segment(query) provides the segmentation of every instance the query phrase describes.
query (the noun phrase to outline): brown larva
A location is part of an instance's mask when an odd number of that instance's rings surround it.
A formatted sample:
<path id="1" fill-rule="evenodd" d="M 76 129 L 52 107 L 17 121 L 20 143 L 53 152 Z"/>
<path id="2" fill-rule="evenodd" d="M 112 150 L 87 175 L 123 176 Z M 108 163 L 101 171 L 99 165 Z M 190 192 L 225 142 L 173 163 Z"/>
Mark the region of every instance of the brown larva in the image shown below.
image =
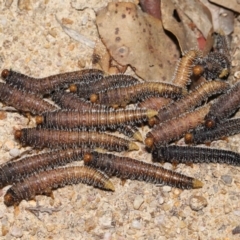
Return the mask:
<path id="1" fill-rule="evenodd" d="M 160 161 L 165 161 L 173 163 L 177 162 L 180 163 L 223 163 L 235 165 L 240 165 L 240 154 L 231 151 L 216 149 L 203 148 L 197 147 L 184 146 L 180 146 L 170 145 L 172 146 L 159 147 L 155 148 L 152 153 L 153 161 L 162 162 Z"/>
<path id="2" fill-rule="evenodd" d="M 131 141 L 108 134 L 90 131 L 76 131 L 58 130 L 46 129 L 28 128 L 23 129 L 15 131 L 15 138 L 19 140 L 22 145 L 27 145 L 36 148 L 40 149 L 45 147 L 50 148 L 60 148 L 58 147 L 64 148 L 71 147 L 84 146 L 93 148 L 98 147 L 107 149 L 111 151 L 137 150 L 139 149 L 138 145 Z"/>
<path id="3" fill-rule="evenodd" d="M 34 173 L 46 170 L 51 168 L 55 168 L 59 166 L 65 165 L 70 162 L 76 161 L 81 159 L 84 153 L 86 153 L 87 149 L 77 148 L 76 149 L 72 149 L 53 151 L 41 154 L 31 156 L 23 158 L 17 161 L 11 161 L 4 164 L 0 166 L 0 188 L 18 181 L 31 175 Z"/>
<path id="4" fill-rule="evenodd" d="M 17 109 L 18 110 L 25 112 L 29 112 L 33 114 L 41 114 L 44 112 L 53 111 L 57 109 L 57 107 L 45 101 L 40 97 L 39 97 L 35 94 L 33 94 L 27 93 L 9 85 L 8 84 L 0 83 L 0 101 L 4 102 L 4 103 L 13 107 Z"/>
<path id="5" fill-rule="evenodd" d="M 125 125 L 123 125 L 117 128 L 117 130 L 121 133 L 122 133 L 130 138 L 133 138 L 138 141 L 143 142 L 143 140 L 142 136 L 137 127 L 133 126 Z"/>
<path id="6" fill-rule="evenodd" d="M 220 122 L 225 119 L 232 115 L 240 106 L 240 83 L 235 84 L 230 90 L 223 95 L 218 98 L 212 105 L 210 108 L 209 112 L 206 116 L 205 118 L 206 122 L 206 127 L 210 127 L 215 126 L 217 122 Z"/>
<path id="7" fill-rule="evenodd" d="M 152 109 L 157 111 L 162 108 L 162 107 L 168 105 L 171 100 L 167 98 L 157 97 L 151 97 L 153 98 L 149 98 L 139 103 L 138 104 L 137 106 L 141 108 Z"/>
<path id="8" fill-rule="evenodd" d="M 90 95 L 90 102 L 97 103 L 115 107 L 121 106 L 125 107 L 128 104 L 132 102 L 133 103 L 137 101 L 142 101 L 145 99 L 152 97 L 160 96 L 168 98 L 178 98 L 185 94 L 185 90 L 180 87 L 175 86 L 170 84 L 157 82 L 147 82 L 145 83 L 141 83 L 129 86 L 112 89 L 108 90 L 108 91 Z"/>
<path id="9" fill-rule="evenodd" d="M 85 166 L 86 167 L 67 167 L 41 172 L 28 178 L 24 179 L 24 181 L 15 184 L 9 189 L 7 191 L 4 197 L 4 202 L 6 206 L 18 205 L 22 200 L 29 200 L 34 199 L 36 195 L 45 194 L 50 195 L 52 192 L 52 190 L 67 185 L 82 183 L 94 186 L 102 189 L 114 191 L 115 190 L 114 186 L 110 180 L 105 176 L 101 173 L 95 170 Z"/>
<path id="10" fill-rule="evenodd" d="M 113 88 L 117 88 L 126 86 L 130 86 L 139 82 L 139 80 L 130 75 L 116 74 L 118 75 L 114 75 L 106 76 L 99 81 L 94 83 L 95 84 L 82 84 L 80 83 L 74 84 L 69 87 L 70 91 L 75 93 L 82 98 L 88 99 L 92 93 L 96 93 L 109 90 L 109 89 Z"/>
<path id="11" fill-rule="evenodd" d="M 128 179 L 144 181 L 153 183 L 170 185 L 176 187 L 184 189 L 195 188 L 200 188 L 203 184 L 198 180 L 173 171 L 162 168 L 162 167 L 140 161 L 126 157 L 122 157 L 116 156 L 112 154 L 106 154 L 95 152 L 90 154 L 88 153 L 84 155 L 84 164 L 98 169 L 110 176 L 116 176 L 122 179 Z"/>
<path id="12" fill-rule="evenodd" d="M 204 128 L 200 128 L 196 130 L 191 133 L 187 133 L 185 136 L 185 142 L 188 144 L 193 144 L 210 143 L 215 140 L 219 140 L 226 137 L 234 135 L 240 133 L 240 118 L 236 118 L 234 119 L 230 119 L 218 124 L 215 128 L 209 129 Z"/>
<path id="13" fill-rule="evenodd" d="M 196 59 L 202 56 L 202 52 L 198 50 L 190 50 L 181 58 L 177 66 L 172 82 L 175 85 L 185 88 L 190 82 L 190 77 L 192 73 L 192 69 L 195 59 Z"/>
<path id="14" fill-rule="evenodd" d="M 51 96 L 53 101 L 63 109 L 82 110 L 80 111 L 93 110 L 101 110 L 109 108 L 103 105 L 94 104 L 82 98 L 81 98 L 75 94 L 63 91 L 55 91 Z"/>
<path id="15" fill-rule="evenodd" d="M 184 114 L 179 117 L 171 119 L 167 121 L 155 126 L 152 130 L 152 131 L 147 134 L 147 138 L 145 140 L 146 147 L 151 149 L 155 146 L 165 145 L 170 142 L 178 139 L 183 136 L 183 134 L 192 129 L 194 129 L 203 123 L 205 115 L 207 114 L 209 110 L 209 106 L 207 104 L 206 106 L 199 108 L 195 111 Z"/>
<path id="16" fill-rule="evenodd" d="M 85 83 L 95 82 L 103 78 L 104 72 L 100 70 L 96 69 L 86 69 L 78 71 L 64 73 L 53 75 L 47 77 L 41 78 L 36 78 L 30 77 L 20 73 L 10 70 L 4 69 L 2 72 L 2 76 L 5 81 L 9 84 L 15 86 L 16 88 L 30 92 L 41 94 L 46 94 L 52 91 L 67 85 L 68 84 L 76 82 L 87 82 Z"/>
<path id="17" fill-rule="evenodd" d="M 174 117 L 176 117 L 183 113 L 191 110 L 198 106 L 205 100 L 209 97 L 215 94 L 226 91 L 229 87 L 230 86 L 226 83 L 222 81 L 210 81 L 212 82 L 207 82 L 201 85 L 187 95 L 182 98 L 181 99 L 166 106 L 159 110 L 158 115 L 155 117 L 158 119 L 158 123 L 160 123 L 168 120 Z"/>
<path id="18" fill-rule="evenodd" d="M 82 128 L 84 127 L 90 129 L 96 128 L 100 129 L 104 129 L 107 127 L 113 128 L 114 127 L 120 126 L 124 124 L 131 124 L 141 122 L 156 115 L 158 111 L 137 108 L 139 109 L 132 109 L 110 110 L 86 111 L 64 110 L 60 110 L 46 113 L 41 116 L 36 116 L 36 123 L 41 125 L 47 128 L 54 128 L 54 127 L 62 129 L 69 129 Z"/>

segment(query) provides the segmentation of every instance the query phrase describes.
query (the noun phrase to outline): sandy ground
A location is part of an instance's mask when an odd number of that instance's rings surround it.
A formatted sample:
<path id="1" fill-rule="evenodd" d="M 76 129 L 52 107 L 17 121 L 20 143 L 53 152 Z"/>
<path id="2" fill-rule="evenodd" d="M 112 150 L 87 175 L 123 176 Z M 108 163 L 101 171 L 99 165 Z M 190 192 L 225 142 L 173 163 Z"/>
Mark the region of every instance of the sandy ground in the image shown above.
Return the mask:
<path id="1" fill-rule="evenodd" d="M 55 200 L 45 196 L 37 196 L 38 205 L 35 214 L 26 209 L 30 207 L 36 207 L 36 201 L 22 202 L 18 211 L 11 207 L 7 208 L 3 202 L 3 196 L 7 189 L 0 190 L 0 239 L 107 239 L 129 240 L 134 239 L 173 239 L 177 240 L 184 239 L 226 239 L 239 239 L 239 235 L 232 235 L 232 231 L 240 222 L 240 180 L 238 167 L 216 164 L 206 164 L 187 166 L 180 164 L 176 170 L 188 175 L 202 180 L 205 186 L 201 189 L 184 191 L 166 186 L 159 186 L 147 183 L 129 180 L 123 185 L 120 179 L 114 178 L 112 180 L 116 188 L 115 192 L 107 192 L 80 184 L 59 189 L 54 192 Z M 0 69 L 9 68 L 36 77 L 41 77 L 62 72 L 77 70 L 83 68 L 90 68 L 93 49 L 72 39 L 64 32 L 56 19 L 60 20 L 73 29 L 77 30 L 94 42 L 98 37 L 97 30 L 94 23 L 95 15 L 93 10 L 105 6 L 107 1 L 85 1 L 81 0 L 63 1 L 53 0 L 25 1 L 9 1 L 0 0 Z M 0 112 L 0 164 L 4 162 L 26 150 L 19 145 L 13 138 L 14 129 L 33 125 L 33 122 L 27 125 L 28 119 L 16 112 Z M 233 71 L 236 75 L 231 79 L 235 81 L 240 77 L 239 71 L 240 52 L 236 47 L 239 41 L 240 25 L 237 19 L 233 39 Z M 228 141 L 214 141 L 211 146 L 235 151 L 240 153 L 239 142 L 239 135 L 230 137 Z M 146 153 L 143 145 L 139 144 L 141 151 L 123 154 L 145 161 L 150 162 L 150 154 Z M 83 2 L 90 7 L 80 11 L 75 8 L 84 6 Z M 165 163 L 165 167 L 171 169 L 171 164 Z M 82 161 L 75 164 L 81 165 Z"/>

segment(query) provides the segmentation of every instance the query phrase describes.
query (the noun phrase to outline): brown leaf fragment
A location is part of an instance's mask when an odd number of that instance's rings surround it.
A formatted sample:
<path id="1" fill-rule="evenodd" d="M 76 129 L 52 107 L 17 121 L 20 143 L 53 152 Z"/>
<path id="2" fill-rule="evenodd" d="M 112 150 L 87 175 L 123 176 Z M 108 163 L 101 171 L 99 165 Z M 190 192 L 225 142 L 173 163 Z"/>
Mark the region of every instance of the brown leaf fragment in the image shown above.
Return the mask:
<path id="1" fill-rule="evenodd" d="M 192 23 L 189 19 L 179 8 L 174 5 L 172 1 L 166 0 L 162 0 L 161 3 L 162 21 L 164 29 L 165 29 L 171 32 L 177 39 L 180 46 L 181 50 L 183 53 L 191 49 L 196 49 L 198 45 L 197 40 L 195 34 L 191 29 L 190 26 Z"/>
<path id="2" fill-rule="evenodd" d="M 104 43 L 113 59 L 123 66 L 130 65 L 134 70 L 138 76 L 148 81 L 154 81 L 158 80 L 165 81 L 170 81 L 176 61 L 179 56 L 175 46 L 165 33 L 159 20 L 143 12 L 133 3 L 109 3 L 108 6 L 97 13 L 96 23 L 97 23 L 99 33 L 103 42 Z"/>
<path id="3" fill-rule="evenodd" d="M 208 0 L 211 2 L 221 6 L 228 9 L 232 10 L 232 11 L 240 13 L 240 3 L 239 5 L 238 1 L 234 0 L 227 0 L 229 1 L 223 0 Z"/>

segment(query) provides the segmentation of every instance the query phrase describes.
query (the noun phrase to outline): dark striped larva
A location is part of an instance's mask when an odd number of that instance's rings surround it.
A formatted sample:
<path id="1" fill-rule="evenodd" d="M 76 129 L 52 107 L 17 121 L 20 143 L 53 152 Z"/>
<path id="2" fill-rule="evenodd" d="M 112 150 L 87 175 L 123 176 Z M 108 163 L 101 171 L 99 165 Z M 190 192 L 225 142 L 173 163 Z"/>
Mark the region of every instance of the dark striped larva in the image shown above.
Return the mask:
<path id="1" fill-rule="evenodd" d="M 141 83 L 125 87 L 111 89 L 107 91 L 90 95 L 90 102 L 97 103 L 115 107 L 121 106 L 124 107 L 128 104 L 132 102 L 133 103 L 137 101 L 142 101 L 145 99 L 152 97 L 178 98 L 187 93 L 186 91 L 180 87 L 175 86 L 170 84 L 157 82 L 148 82 L 144 83 Z"/>
<path id="2" fill-rule="evenodd" d="M 107 149 L 111 151 L 137 150 L 139 149 L 138 145 L 131 141 L 108 134 L 90 131 L 76 131 L 58 130 L 46 129 L 28 128 L 23 129 L 15 131 L 15 138 L 19 140 L 22 145 L 27 145 L 36 148 L 40 149 L 45 147 L 50 148 L 60 148 L 58 147 L 64 148 L 71 147 L 84 146 L 93 148 L 97 147 L 99 148 L 103 148 Z"/>
<path id="3" fill-rule="evenodd" d="M 209 112 L 205 117 L 206 123 L 205 122 L 206 127 L 210 128 L 215 126 L 218 123 L 232 115 L 240 106 L 240 82 L 236 84 L 233 87 L 223 95 L 218 98 L 211 106 Z"/>
<path id="4" fill-rule="evenodd" d="M 156 115 L 158 111 L 152 110 L 143 109 L 137 108 L 139 109 L 132 109 L 110 110 L 88 111 L 79 111 L 71 110 L 73 111 L 64 110 L 60 110 L 46 113 L 41 116 L 36 116 L 36 123 L 41 125 L 47 128 L 54 128 L 54 127 L 62 129 L 72 129 L 79 128 L 83 127 L 93 129 L 93 128 L 104 129 L 107 127 L 113 128 L 114 127 L 120 126 L 124 124 L 131 124 L 141 122 Z"/>
<path id="5" fill-rule="evenodd" d="M 158 114 L 156 117 L 160 123 L 168 120 L 174 117 L 176 117 L 183 113 L 191 110 L 198 106 L 205 100 L 212 95 L 222 92 L 226 91 L 229 87 L 230 86 L 226 83 L 222 81 L 210 81 L 212 82 L 207 82 L 201 85 L 196 89 L 188 94 L 179 100 L 168 105 L 159 110 Z"/>
<path id="6" fill-rule="evenodd" d="M 145 139 L 145 143 L 147 147 L 147 148 L 151 149 L 155 146 L 165 145 L 170 142 L 176 140 L 177 140 L 182 137 L 184 133 L 188 132 L 190 129 L 194 129 L 203 123 L 205 115 L 207 114 L 209 110 L 209 106 L 207 104 L 206 106 L 199 108 L 195 111 L 184 114 L 179 117 L 171 119 L 158 125 L 155 125 L 152 130 L 147 134 L 147 138 Z"/>
<path id="7" fill-rule="evenodd" d="M 83 156 L 83 154 L 87 152 L 87 149 L 75 148 L 77 149 L 72 149 L 53 151 L 41 154 L 25 157 L 17 161 L 11 161 L 4 164 L 0 166 L 0 189 L 8 185 L 23 179 L 37 172 L 43 171 L 52 168 L 56 168 L 56 167 L 65 165 L 70 162 L 81 160 Z"/>
<path id="8" fill-rule="evenodd" d="M 110 180 L 106 176 L 99 172 L 95 170 L 85 166 L 86 167 L 68 167 L 60 168 L 39 173 L 28 178 L 24 179 L 24 181 L 15 184 L 9 189 L 8 189 L 4 197 L 4 203 L 8 206 L 17 205 L 23 200 L 29 200 L 34 199 L 36 195 L 45 194 L 50 195 L 52 190 L 67 185 L 82 183 L 94 186 L 102 189 L 114 191 L 115 190 L 114 186 Z"/>
<path id="9" fill-rule="evenodd" d="M 185 88 L 190 82 L 190 77 L 192 73 L 192 69 L 195 59 L 196 59 L 202 56 L 202 52 L 198 50 L 190 50 L 181 58 L 177 66 L 172 82 L 175 85 Z"/>
<path id="10" fill-rule="evenodd" d="M 158 147 L 153 150 L 152 155 L 153 161 L 161 162 L 164 161 L 174 163 L 223 163 L 235 165 L 240 165 L 240 154 L 231 151 L 216 149 L 203 148 L 199 147 L 181 146 L 172 145 L 170 146 L 162 147 Z"/>
<path id="11" fill-rule="evenodd" d="M 101 110 L 108 109 L 109 107 L 102 105 L 94 104 L 89 101 L 85 100 L 86 99 L 81 98 L 75 94 L 63 91 L 55 91 L 51 96 L 53 101 L 63 109 L 82 110 L 80 111 L 93 110 Z"/>
<path id="12" fill-rule="evenodd" d="M 82 98 L 88 99 L 92 93 L 96 93 L 109 90 L 109 89 L 113 88 L 117 88 L 126 86 L 130 86 L 134 84 L 139 83 L 139 80 L 130 75 L 116 74 L 118 75 L 114 75 L 106 76 L 99 81 L 92 84 L 82 84 L 80 83 L 74 84 L 69 87 L 70 92 L 74 92 L 75 93 Z"/>
<path id="13" fill-rule="evenodd" d="M 10 70 L 4 69 L 1 74 L 3 79 L 9 84 L 19 89 L 39 94 L 46 94 L 52 92 L 52 91 L 65 86 L 72 83 L 77 82 L 82 82 L 86 83 L 95 82 L 104 77 L 104 72 L 100 70 L 96 69 L 86 69 L 78 71 L 62 73 L 42 78 L 36 78 L 30 77 L 20 73 Z"/>
<path id="14" fill-rule="evenodd" d="M 95 152 L 90 154 L 88 153 L 84 155 L 84 163 L 87 165 L 98 169 L 110 176 L 116 176 L 122 179 L 128 179 L 144 181 L 159 184 L 165 184 L 184 189 L 195 188 L 200 188 L 203 184 L 198 180 L 184 175 L 173 171 L 162 168 L 162 167 L 140 161 L 126 157 L 122 157 L 116 156 L 112 154 L 106 154 Z"/>
<path id="15" fill-rule="evenodd" d="M 230 62 L 231 59 L 229 42 L 226 35 L 225 36 L 224 32 L 217 32 L 219 33 L 214 33 L 214 50 L 224 55 L 228 58 L 229 62 Z"/>
<path id="16" fill-rule="evenodd" d="M 0 84 L 0 101 L 17 109 L 18 110 L 25 112 L 29 112 L 33 114 L 41 114 L 45 112 L 57 110 L 57 107 L 45 101 L 40 97 L 39 97 L 35 94 L 27 93 L 7 84 L 1 83 Z"/>
<path id="17" fill-rule="evenodd" d="M 198 129 L 185 135 L 185 142 L 188 144 L 193 144 L 210 143 L 213 141 L 222 139 L 226 137 L 235 135 L 236 134 L 240 133 L 240 118 L 236 118 L 234 119 L 230 119 L 223 122 L 219 124 L 214 128 L 211 129 L 201 128 Z"/>

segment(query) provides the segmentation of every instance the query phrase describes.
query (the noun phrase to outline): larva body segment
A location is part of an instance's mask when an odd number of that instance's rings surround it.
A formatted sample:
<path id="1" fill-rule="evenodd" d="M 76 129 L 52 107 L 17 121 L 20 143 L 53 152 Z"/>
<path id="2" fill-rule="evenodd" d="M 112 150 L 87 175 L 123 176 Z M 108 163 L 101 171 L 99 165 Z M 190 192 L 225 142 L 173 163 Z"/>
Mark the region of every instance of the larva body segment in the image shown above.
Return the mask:
<path id="1" fill-rule="evenodd" d="M 46 77 L 37 79 L 37 78 L 30 77 L 20 73 L 15 72 L 11 70 L 10 69 L 7 75 L 5 72 L 4 76 L 5 76 L 4 80 L 9 84 L 16 87 L 16 88 L 30 92 L 41 94 L 46 94 L 51 92 L 52 91 L 65 86 L 72 83 L 77 82 L 84 82 L 86 83 L 95 82 L 103 78 L 104 74 L 104 72 L 100 70 L 96 69 L 86 69 L 78 71 L 64 73 L 53 75 Z"/>
<path id="2" fill-rule="evenodd" d="M 171 100 L 167 98 L 157 97 L 154 97 L 146 99 L 144 101 L 140 102 L 137 106 L 141 108 L 152 109 L 157 111 L 163 107 L 167 105 L 171 102 Z"/>
<path id="3" fill-rule="evenodd" d="M 159 123 L 166 121 L 170 119 L 178 116 L 185 112 L 192 110 L 196 107 L 198 106 L 205 100 L 209 97 L 215 94 L 226 91 L 229 87 L 230 86 L 226 83 L 221 81 L 210 81 L 212 82 L 207 82 L 201 85 L 187 95 L 180 99 L 180 100 L 173 102 L 165 107 L 159 110 L 157 117 Z"/>
<path id="4" fill-rule="evenodd" d="M 61 110 L 53 112 L 49 112 L 42 115 L 37 118 L 36 122 L 41 124 L 43 126 L 49 128 L 53 128 L 55 127 L 65 129 L 71 129 L 83 127 L 92 129 L 97 128 L 99 129 L 109 127 L 111 128 L 123 125 L 124 124 L 131 124 L 139 122 L 142 122 L 148 118 L 153 116 L 157 114 L 157 112 L 153 110 L 139 109 L 130 109 L 126 110 L 123 109 L 119 110 L 110 110 L 88 111 L 76 111 L 72 110 L 72 111 Z"/>
<path id="5" fill-rule="evenodd" d="M 202 183 L 200 181 L 173 171 L 162 168 L 162 167 L 140 161 L 133 159 L 125 157 L 121 157 L 110 154 L 106 154 L 94 152 L 90 154 L 85 154 L 84 159 L 84 164 L 100 170 L 110 176 L 116 176 L 122 179 L 129 179 L 149 182 L 159 184 L 164 184 L 169 185 L 183 189 L 196 188 L 202 187 Z"/>
<path id="6" fill-rule="evenodd" d="M 40 149 L 45 147 L 50 148 L 60 148 L 77 147 L 84 146 L 92 148 L 98 147 L 99 148 L 103 148 L 107 149 L 111 151 L 137 150 L 138 150 L 138 146 L 135 143 L 128 140 L 111 135 L 97 132 L 89 131 L 74 131 L 60 130 L 44 129 L 30 128 L 26 128 L 21 130 L 17 130 L 15 133 L 15 138 L 19 140 L 22 145 L 27 145 L 36 148 Z"/>
<path id="7" fill-rule="evenodd" d="M 186 140 L 186 135 L 185 138 L 185 142 L 189 144 L 189 143 L 194 144 L 209 143 L 215 140 L 219 140 L 222 138 L 234 135 L 240 133 L 240 118 L 236 118 L 234 119 L 230 119 L 223 122 L 219 124 L 214 128 L 210 129 L 202 128 L 196 130 L 191 133 L 188 134 L 190 135 Z"/>
<path id="8" fill-rule="evenodd" d="M 198 50 L 191 50 L 187 52 L 180 60 L 175 71 L 174 77 L 172 81 L 173 84 L 184 88 L 190 83 L 190 77 L 192 73 L 192 68 L 195 60 L 200 57 L 202 56 L 202 52 Z"/>
<path id="9" fill-rule="evenodd" d="M 182 137 L 184 133 L 188 132 L 190 129 L 194 129 L 203 123 L 205 115 L 207 114 L 209 110 L 209 106 L 207 105 L 205 106 L 200 108 L 192 112 L 187 113 L 180 116 L 181 117 L 174 118 L 153 127 L 152 131 L 147 134 L 147 139 L 146 137 L 145 143 L 148 148 L 152 148 L 154 146 L 166 145 L 168 143 L 172 141 L 177 140 Z"/>
<path id="10" fill-rule="evenodd" d="M 125 107 L 128 104 L 132 102 L 133 103 L 139 100 L 139 101 L 143 101 L 145 99 L 152 97 L 178 98 L 185 94 L 185 90 L 179 87 L 170 84 L 157 82 L 148 82 L 144 83 L 141 83 L 119 88 L 111 89 L 105 92 L 103 92 L 96 94 L 92 94 L 90 97 L 90 101 L 94 103 L 105 104 L 103 105 L 114 106 L 121 106 Z"/>
<path id="11" fill-rule="evenodd" d="M 33 114 L 41 114 L 45 112 L 57 110 L 57 107 L 45 101 L 41 98 L 34 94 L 27 93 L 9 85 L 8 84 L 0 83 L 0 101 L 4 102 L 4 103 L 13 107 L 17 109 L 18 110 L 25 112 L 29 112 Z"/>
<path id="12" fill-rule="evenodd" d="M 56 167 L 65 165 L 70 162 L 81 160 L 83 156 L 83 154 L 87 152 L 87 149 L 77 148 L 75 149 L 59 150 L 31 156 L 23 158 L 17 161 L 11 161 L 4 164 L 0 167 L 0 189 L 8 185 L 23 179 L 37 172 L 43 171 L 52 168 L 56 168 Z"/>
<path id="13" fill-rule="evenodd" d="M 85 100 L 86 99 L 81 98 L 75 94 L 67 92 L 61 91 L 56 91 L 50 96 L 52 96 L 52 100 L 63 109 L 68 109 L 85 111 L 90 110 L 103 110 L 109 108 L 103 105 L 94 104 L 90 102 Z"/>
<path id="14" fill-rule="evenodd" d="M 75 84 L 75 89 L 71 87 L 70 86 L 70 91 L 73 90 L 75 90 L 76 94 L 82 98 L 88 99 L 92 93 L 96 93 L 109 90 L 109 89 L 122 87 L 126 86 L 130 86 L 139 82 L 139 80 L 130 75 L 116 74 L 118 75 L 114 75 L 106 76 L 97 82 L 96 82 L 93 84 L 84 84 L 78 83 L 80 84 Z"/>
<path id="15" fill-rule="evenodd" d="M 10 188 L 6 193 L 4 197 L 4 203 L 8 206 L 17 205 L 23 200 L 29 200 L 33 199 L 36 195 L 45 194 L 49 194 L 51 190 L 59 187 L 63 187 L 67 185 L 82 183 L 90 185 L 107 190 L 114 191 L 114 187 L 111 181 L 105 176 L 101 173 L 95 170 L 85 166 L 86 167 L 68 167 L 56 169 L 38 173 L 37 175 L 34 175 L 27 178 L 22 182 L 17 183 Z"/>
<path id="16" fill-rule="evenodd" d="M 137 127 L 128 125 L 123 125 L 117 128 L 117 130 L 121 133 L 122 133 L 130 138 L 133 138 L 138 141 L 143 142 L 143 140 L 142 136 Z"/>
<path id="17" fill-rule="evenodd" d="M 152 155 L 153 161 L 162 162 L 160 161 L 165 161 L 173 163 L 175 162 L 182 163 L 224 163 L 234 165 L 240 165 L 240 154 L 231 151 L 216 149 L 203 148 L 199 147 L 182 146 L 170 145 L 172 146 L 159 147 L 155 148 L 152 153 Z"/>
<path id="18" fill-rule="evenodd" d="M 206 116 L 205 118 L 206 122 L 208 121 L 212 121 L 214 126 L 217 122 L 220 122 L 225 119 L 232 115 L 240 106 L 240 82 L 236 84 L 233 87 L 223 95 L 218 98 L 211 106 L 209 112 Z"/>

